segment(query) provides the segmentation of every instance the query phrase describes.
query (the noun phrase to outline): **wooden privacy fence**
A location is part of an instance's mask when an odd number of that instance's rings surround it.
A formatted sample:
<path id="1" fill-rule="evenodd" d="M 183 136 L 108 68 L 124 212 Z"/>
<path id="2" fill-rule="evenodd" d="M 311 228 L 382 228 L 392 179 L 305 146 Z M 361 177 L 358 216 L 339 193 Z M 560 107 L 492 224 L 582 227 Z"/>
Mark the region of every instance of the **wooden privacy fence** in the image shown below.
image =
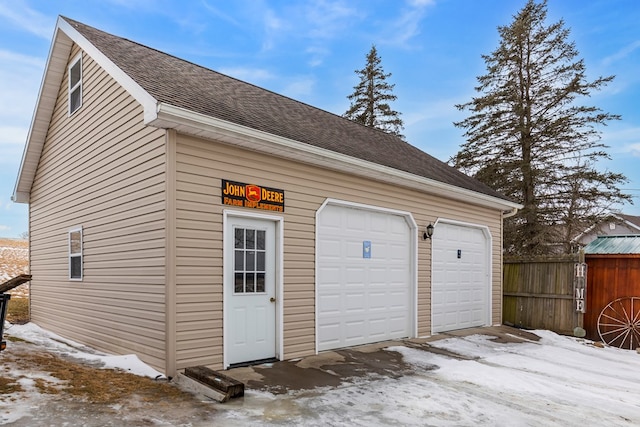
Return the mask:
<path id="1" fill-rule="evenodd" d="M 576 310 L 576 292 L 574 287 L 576 279 L 576 265 L 579 261 L 579 255 L 556 256 L 552 258 L 505 258 L 504 262 L 503 293 L 503 323 L 509 325 L 531 329 L 544 329 L 567 335 L 573 335 L 575 327 L 582 327 L 583 313 Z"/>

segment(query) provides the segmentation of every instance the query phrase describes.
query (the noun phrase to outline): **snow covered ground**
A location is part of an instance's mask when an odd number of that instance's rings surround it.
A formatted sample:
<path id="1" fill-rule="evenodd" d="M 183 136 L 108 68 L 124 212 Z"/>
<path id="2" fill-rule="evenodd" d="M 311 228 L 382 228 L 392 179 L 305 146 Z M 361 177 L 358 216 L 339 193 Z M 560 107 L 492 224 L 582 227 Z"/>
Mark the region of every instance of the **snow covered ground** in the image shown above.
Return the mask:
<path id="1" fill-rule="evenodd" d="M 278 425 L 382 426 L 391 425 L 416 426 L 581 426 L 593 425 L 612 426 L 640 425 L 640 354 L 626 350 L 595 347 L 586 341 L 562 336 L 546 331 L 535 331 L 541 338 L 539 342 L 513 343 L 496 343 L 487 336 L 480 335 L 436 341 L 430 344 L 467 357 L 472 360 L 461 360 L 406 347 L 392 347 L 387 350 L 401 352 L 406 360 L 415 366 L 415 374 L 397 380 L 367 381 L 338 388 L 296 393 L 286 397 L 250 392 L 244 400 L 230 403 L 219 409 L 225 425 L 237 426 L 258 423 Z"/>
<path id="2" fill-rule="evenodd" d="M 18 275 L 28 273 L 29 269 L 29 249 L 27 240 L 0 238 L 0 284 L 5 281 Z M 12 294 L 19 297 L 28 297 L 28 285 L 23 285 L 9 292 Z"/>
<path id="3" fill-rule="evenodd" d="M 538 342 L 500 343 L 485 334 L 443 339 L 429 344 L 463 356 L 455 358 L 404 346 L 391 347 L 387 351 L 398 351 L 414 368 L 414 373 L 397 379 L 374 380 L 366 377 L 337 387 L 293 392 L 281 395 L 248 390 L 244 398 L 224 404 L 210 403 L 211 413 L 203 424 L 182 423 L 154 418 L 150 425 L 208 426 L 213 425 L 237 426 L 256 425 L 315 426 L 516 426 L 625 426 L 640 425 L 640 354 L 634 351 L 595 347 L 589 341 L 561 336 L 545 331 L 535 331 L 541 338 Z M 91 360 L 99 359 L 113 367 L 118 367 L 143 375 L 154 376 L 158 373 L 141 363 L 135 356 L 110 357 L 54 336 L 32 324 L 10 326 L 8 334 L 27 340 L 51 352 Z M 33 410 L 35 401 L 43 397 L 33 393 L 2 400 L 0 423 L 12 423 Z M 36 372 L 22 372 L 25 381 L 34 380 L 41 374 Z M 75 423 L 71 418 L 68 425 L 101 425 L 85 421 Z"/>

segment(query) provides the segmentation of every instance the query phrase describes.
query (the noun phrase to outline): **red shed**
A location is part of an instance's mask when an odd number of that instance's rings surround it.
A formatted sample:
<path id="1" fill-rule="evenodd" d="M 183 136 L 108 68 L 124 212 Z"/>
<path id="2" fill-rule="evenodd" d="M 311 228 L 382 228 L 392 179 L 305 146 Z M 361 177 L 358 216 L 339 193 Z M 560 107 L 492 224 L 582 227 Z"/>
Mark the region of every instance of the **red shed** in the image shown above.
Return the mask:
<path id="1" fill-rule="evenodd" d="M 584 326 L 588 338 L 605 342 L 618 347 L 630 349 L 640 348 L 640 235 L 627 235 L 623 236 L 601 236 L 585 247 L 585 258 L 588 266 L 587 279 L 587 291 L 586 312 L 584 316 Z"/>

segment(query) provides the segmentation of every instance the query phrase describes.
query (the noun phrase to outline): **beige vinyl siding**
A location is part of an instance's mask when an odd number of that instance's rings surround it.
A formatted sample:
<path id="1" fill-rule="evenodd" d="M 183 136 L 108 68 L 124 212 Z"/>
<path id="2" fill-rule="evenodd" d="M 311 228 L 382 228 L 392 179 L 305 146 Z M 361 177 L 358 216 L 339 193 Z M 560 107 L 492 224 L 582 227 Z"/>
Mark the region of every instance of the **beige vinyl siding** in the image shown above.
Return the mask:
<path id="1" fill-rule="evenodd" d="M 419 193 L 409 189 L 378 183 L 374 180 L 326 170 L 183 135 L 178 135 L 176 196 L 177 240 L 177 308 L 178 369 L 203 363 L 220 369 L 223 363 L 222 298 L 223 293 L 222 250 L 222 211 L 227 207 L 221 206 L 220 179 L 226 179 L 284 189 L 286 204 L 284 216 L 284 359 L 312 355 L 315 351 L 315 214 L 326 198 L 330 198 L 412 212 L 419 227 L 418 256 L 418 335 L 430 335 L 430 312 L 430 241 L 421 238 L 425 226 L 439 217 L 489 226 L 493 241 L 493 323 L 499 323 L 501 308 L 500 288 L 501 284 L 500 269 L 501 215 L 498 211 Z"/>
<path id="2" fill-rule="evenodd" d="M 34 322 L 62 336 L 105 351 L 122 354 L 134 352 L 144 361 L 163 371 L 165 367 L 165 175 L 165 131 L 143 126 L 142 107 L 85 53 L 83 59 L 83 106 L 69 118 L 68 113 L 67 75 L 63 79 L 31 193 L 30 209 L 32 293 L 32 318 Z M 68 232 L 71 227 L 83 227 L 83 281 L 68 280 Z M 75 58 L 80 51 L 75 45 L 69 58 Z"/>

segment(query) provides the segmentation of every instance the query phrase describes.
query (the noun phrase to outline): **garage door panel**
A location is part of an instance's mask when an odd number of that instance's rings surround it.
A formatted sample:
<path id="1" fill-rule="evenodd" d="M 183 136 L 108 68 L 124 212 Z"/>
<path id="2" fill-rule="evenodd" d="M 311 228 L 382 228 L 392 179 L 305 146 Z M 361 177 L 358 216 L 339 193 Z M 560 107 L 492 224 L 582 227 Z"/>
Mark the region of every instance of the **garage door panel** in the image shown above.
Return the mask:
<path id="1" fill-rule="evenodd" d="M 433 238 L 432 303 L 432 327 L 434 332 L 439 332 L 477 326 L 483 326 L 488 323 L 489 315 L 489 298 L 490 282 L 488 277 L 489 267 L 489 260 L 487 239 L 480 228 L 443 223 L 439 223 Z"/>
<path id="2" fill-rule="evenodd" d="M 326 323 L 323 325 L 319 326 L 318 331 L 324 338 L 324 343 L 329 346 L 339 346 L 342 338 L 341 335 L 342 328 L 340 322 L 334 322 L 332 323 Z"/>
<path id="3" fill-rule="evenodd" d="M 327 205 L 318 216 L 318 248 L 326 241 L 332 241 L 332 254 L 318 250 L 318 273 L 317 292 L 319 301 L 323 300 L 325 294 L 336 291 L 327 285 L 335 286 L 337 280 L 342 291 L 341 313 L 327 310 L 336 306 L 327 307 L 320 303 L 318 307 L 318 350 L 325 350 L 409 336 L 411 321 L 411 231 L 404 217 L 391 214 L 339 206 Z M 363 248 L 365 240 L 371 243 L 371 258 L 364 258 Z M 324 271 L 335 273 L 325 277 Z M 337 251 L 342 253 L 341 257 L 334 256 Z M 334 242 L 340 242 L 340 250 Z"/>
<path id="4" fill-rule="evenodd" d="M 387 323 L 388 331 L 389 329 L 389 334 L 400 334 L 404 333 L 406 326 L 405 324 L 406 320 L 403 314 L 398 314 L 398 315 L 390 317 Z"/>
<path id="5" fill-rule="evenodd" d="M 361 217 L 359 211 L 355 209 L 351 209 L 343 213 L 341 220 L 342 223 L 346 222 L 346 231 L 354 232 L 363 231 L 365 230 L 365 226 L 364 222 Z"/>
<path id="6" fill-rule="evenodd" d="M 318 301 L 318 309 L 323 312 L 328 316 L 337 316 L 341 312 L 342 306 L 341 299 L 339 295 L 323 295 Z"/>
<path id="7" fill-rule="evenodd" d="M 361 266 L 351 267 L 346 266 L 342 268 L 341 278 L 348 284 L 353 284 L 357 286 L 362 286 L 362 279 L 367 273 L 365 268 Z M 339 278 L 337 283 L 342 283 Z"/>
<path id="8" fill-rule="evenodd" d="M 388 259 L 398 262 L 403 262 L 407 260 L 409 253 L 408 249 L 406 244 L 398 243 L 396 244 L 390 244 L 387 252 L 386 250 L 384 255 L 388 255 Z"/>
<path id="9" fill-rule="evenodd" d="M 345 297 L 345 303 L 344 310 L 345 314 L 350 315 L 364 313 L 365 309 L 363 308 L 362 301 L 365 297 L 362 291 L 355 293 L 347 293 Z"/>
<path id="10" fill-rule="evenodd" d="M 329 238 L 318 243 L 318 251 L 319 255 L 323 257 L 328 258 L 341 259 L 341 242 L 337 239 L 331 239 Z"/>
<path id="11" fill-rule="evenodd" d="M 362 241 L 347 241 L 343 244 L 345 244 L 346 251 L 345 255 L 347 259 L 342 261 L 350 261 L 362 259 L 363 247 Z"/>
<path id="12" fill-rule="evenodd" d="M 369 291 L 368 296 L 369 300 L 367 305 L 371 311 L 381 310 L 385 310 L 387 306 L 388 301 L 387 300 L 387 296 L 386 292 L 373 292 Z"/>

